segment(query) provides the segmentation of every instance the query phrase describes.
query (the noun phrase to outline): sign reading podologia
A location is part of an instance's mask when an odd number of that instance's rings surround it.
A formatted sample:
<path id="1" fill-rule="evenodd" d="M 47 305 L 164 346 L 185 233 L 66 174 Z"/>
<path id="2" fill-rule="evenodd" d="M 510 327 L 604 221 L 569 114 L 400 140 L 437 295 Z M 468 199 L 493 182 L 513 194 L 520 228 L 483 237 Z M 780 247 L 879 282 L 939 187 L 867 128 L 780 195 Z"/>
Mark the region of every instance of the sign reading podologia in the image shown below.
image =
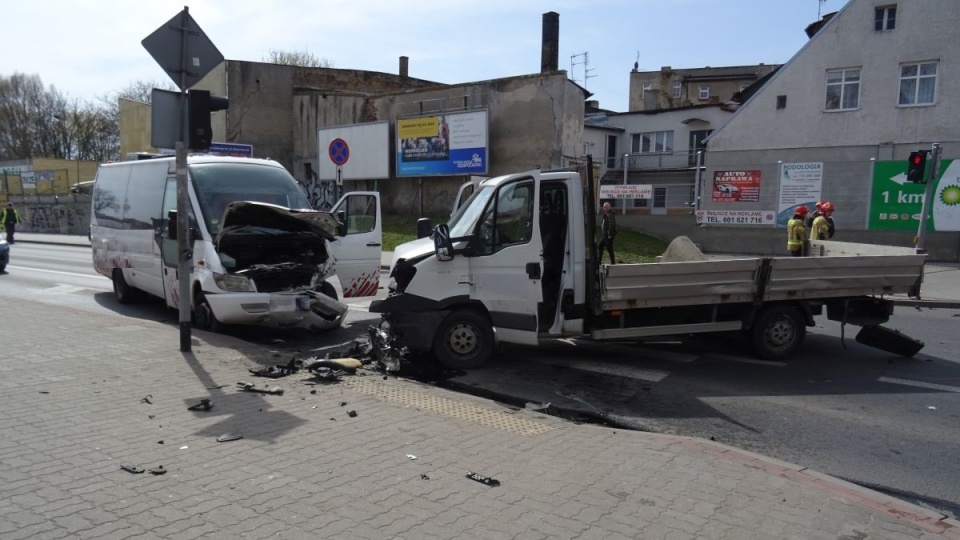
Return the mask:
<path id="1" fill-rule="evenodd" d="M 808 163 L 783 163 L 780 168 L 780 176 L 778 210 L 777 223 L 784 227 L 798 206 L 805 205 L 812 210 L 816 202 L 822 199 L 823 162 L 810 162 Z"/>

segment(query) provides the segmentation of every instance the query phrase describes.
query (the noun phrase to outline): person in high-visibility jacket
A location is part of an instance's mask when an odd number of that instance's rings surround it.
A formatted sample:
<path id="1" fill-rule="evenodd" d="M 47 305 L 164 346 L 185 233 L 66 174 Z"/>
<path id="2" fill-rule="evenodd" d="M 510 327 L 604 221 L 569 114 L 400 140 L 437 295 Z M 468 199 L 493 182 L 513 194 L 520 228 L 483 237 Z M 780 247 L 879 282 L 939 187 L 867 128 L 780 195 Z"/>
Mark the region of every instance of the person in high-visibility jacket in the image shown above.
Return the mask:
<path id="1" fill-rule="evenodd" d="M 787 223 L 788 240 L 787 244 L 788 250 L 792 256 L 797 257 L 802 256 L 804 242 L 806 239 L 806 228 L 804 220 L 809 210 L 805 205 L 800 205 L 796 209 L 792 218 Z"/>
<path id="2" fill-rule="evenodd" d="M 835 229 L 832 217 L 835 207 L 831 202 L 824 202 L 819 206 L 819 211 L 815 217 L 810 228 L 811 229 L 810 240 L 828 240 L 834 235 Z"/>

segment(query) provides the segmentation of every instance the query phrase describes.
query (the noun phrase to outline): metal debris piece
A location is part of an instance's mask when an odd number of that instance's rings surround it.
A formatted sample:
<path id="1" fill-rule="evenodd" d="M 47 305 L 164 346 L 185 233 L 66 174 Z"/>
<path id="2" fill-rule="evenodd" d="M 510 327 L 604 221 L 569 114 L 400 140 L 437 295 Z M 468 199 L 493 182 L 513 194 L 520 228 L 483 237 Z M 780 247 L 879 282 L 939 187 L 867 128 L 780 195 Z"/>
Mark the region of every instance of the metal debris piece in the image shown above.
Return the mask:
<path id="1" fill-rule="evenodd" d="M 348 416 L 352 418 L 357 416 L 357 412 L 355 410 L 351 410 L 347 412 Z"/>
<path id="2" fill-rule="evenodd" d="M 156 443 L 159 444 L 164 444 L 164 440 L 160 440 Z"/>
<path id="3" fill-rule="evenodd" d="M 469 471 L 467 471 L 466 477 L 470 479 L 489 486 L 494 487 L 500 486 L 500 482 L 495 479 Z"/>
<path id="4" fill-rule="evenodd" d="M 213 405 L 210 399 L 201 399 L 199 403 L 193 405 L 188 407 L 188 410 L 193 411 L 200 411 L 198 410 L 208 411 L 212 409 Z"/>
<path id="5" fill-rule="evenodd" d="M 407 454 L 406 457 L 411 460 L 416 460 L 417 458 L 417 456 L 412 454 Z"/>
<path id="6" fill-rule="evenodd" d="M 144 472 L 143 468 L 137 465 L 129 463 L 121 463 L 121 469 L 134 474 L 140 474 Z"/>
<path id="7" fill-rule="evenodd" d="M 257 370 L 251 369 L 248 371 L 255 376 L 271 378 L 280 378 L 297 373 L 299 369 L 297 359 L 292 359 L 287 365 L 276 365 Z"/>
<path id="8" fill-rule="evenodd" d="M 140 402 L 143 403 L 150 404 L 154 403 L 152 401 L 153 396 L 152 395 L 148 395 L 144 397 L 143 397 Z"/>
<path id="9" fill-rule="evenodd" d="M 341 401 L 343 402 L 340 402 L 340 406 L 343 407 L 347 405 L 349 403 L 345 401 Z"/>
<path id="10" fill-rule="evenodd" d="M 276 387 L 267 387 L 257 388 L 255 384 L 241 381 L 236 384 L 238 388 L 244 391 L 262 394 L 277 395 L 283 395 L 284 392 L 282 388 Z"/>
<path id="11" fill-rule="evenodd" d="M 420 476 L 421 479 L 424 480 L 430 480 L 430 477 L 426 474 L 421 473 Z"/>
<path id="12" fill-rule="evenodd" d="M 232 441 L 239 440 L 244 438 L 242 434 L 234 433 L 225 433 L 217 438 L 217 442 L 227 442 Z"/>
<path id="13" fill-rule="evenodd" d="M 154 475 L 161 475 L 166 474 L 167 471 L 163 465 L 157 465 L 159 466 L 149 469 L 149 472 Z"/>

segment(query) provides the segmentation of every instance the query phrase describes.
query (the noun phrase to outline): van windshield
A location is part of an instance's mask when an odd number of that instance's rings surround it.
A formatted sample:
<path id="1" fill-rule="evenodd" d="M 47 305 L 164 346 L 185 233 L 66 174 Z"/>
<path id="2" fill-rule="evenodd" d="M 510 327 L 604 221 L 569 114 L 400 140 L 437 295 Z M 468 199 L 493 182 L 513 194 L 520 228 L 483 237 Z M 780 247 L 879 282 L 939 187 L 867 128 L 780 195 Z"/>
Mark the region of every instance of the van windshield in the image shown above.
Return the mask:
<path id="1" fill-rule="evenodd" d="M 199 201 L 203 217 L 210 234 L 214 236 L 220 231 L 220 222 L 227 204 L 236 201 L 251 201 L 269 203 L 292 209 L 310 209 L 310 203 L 294 178 L 284 169 L 272 166 L 246 162 L 242 163 L 231 163 L 219 162 L 190 165 L 189 170 Z"/>

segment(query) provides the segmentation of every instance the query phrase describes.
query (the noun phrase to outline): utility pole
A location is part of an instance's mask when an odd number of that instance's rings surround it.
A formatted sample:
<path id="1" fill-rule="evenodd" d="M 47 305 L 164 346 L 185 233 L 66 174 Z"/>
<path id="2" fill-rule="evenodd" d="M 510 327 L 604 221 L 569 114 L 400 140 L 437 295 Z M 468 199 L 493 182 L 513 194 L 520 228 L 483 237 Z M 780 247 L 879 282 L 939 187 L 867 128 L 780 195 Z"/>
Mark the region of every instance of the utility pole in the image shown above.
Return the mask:
<path id="1" fill-rule="evenodd" d="M 933 192 L 935 187 L 935 183 L 939 175 L 939 169 L 942 148 L 940 143 L 933 143 L 931 151 L 931 162 L 927 168 L 925 176 L 925 186 L 921 213 L 916 245 L 916 254 L 926 254 L 925 241 L 927 226 L 927 219 L 932 207 L 933 197 Z"/>

